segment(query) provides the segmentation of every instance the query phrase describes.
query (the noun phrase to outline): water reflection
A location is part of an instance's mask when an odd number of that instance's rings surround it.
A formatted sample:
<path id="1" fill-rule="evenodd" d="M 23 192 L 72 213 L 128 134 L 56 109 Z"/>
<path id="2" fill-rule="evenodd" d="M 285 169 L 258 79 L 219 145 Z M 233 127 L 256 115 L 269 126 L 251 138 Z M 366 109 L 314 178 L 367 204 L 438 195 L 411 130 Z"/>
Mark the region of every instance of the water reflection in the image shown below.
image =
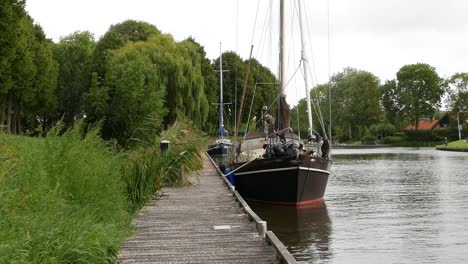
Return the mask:
<path id="1" fill-rule="evenodd" d="M 327 207 L 322 209 L 301 209 L 261 204 L 251 205 L 260 217 L 268 222 L 268 229 L 273 231 L 288 248 L 299 262 L 310 263 L 466 263 L 467 258 L 465 252 L 468 248 L 468 226 L 465 221 L 468 217 L 468 183 L 466 179 L 468 167 L 468 153 L 443 152 L 428 148 L 384 148 L 380 149 L 351 149 L 335 150 L 334 163 L 325 198 Z"/>
<path id="2" fill-rule="evenodd" d="M 326 207 L 317 209 L 313 208 L 309 208 L 299 209 L 291 207 L 279 206 L 260 204 L 250 204 L 253 209 L 263 220 L 267 221 L 268 229 L 273 230 L 275 234 L 288 248 L 288 249 L 294 256 L 298 262 L 314 262 L 319 260 L 323 261 L 331 258 L 332 253 L 330 249 L 331 243 L 332 224 Z"/>

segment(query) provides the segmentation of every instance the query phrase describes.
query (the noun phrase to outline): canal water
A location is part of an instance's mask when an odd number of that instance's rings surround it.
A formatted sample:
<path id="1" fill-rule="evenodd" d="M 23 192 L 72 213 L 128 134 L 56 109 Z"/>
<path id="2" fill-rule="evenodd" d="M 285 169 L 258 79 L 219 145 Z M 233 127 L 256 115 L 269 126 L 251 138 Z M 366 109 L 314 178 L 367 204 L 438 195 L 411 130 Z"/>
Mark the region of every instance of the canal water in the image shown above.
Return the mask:
<path id="1" fill-rule="evenodd" d="M 334 149 L 334 162 L 325 197 L 326 207 L 321 209 L 298 209 L 286 207 L 251 204 L 251 206 L 262 219 L 267 221 L 269 230 L 273 231 L 300 263 L 468 263 L 468 153 L 438 151 L 431 148 L 374 148 L 370 149 Z"/>

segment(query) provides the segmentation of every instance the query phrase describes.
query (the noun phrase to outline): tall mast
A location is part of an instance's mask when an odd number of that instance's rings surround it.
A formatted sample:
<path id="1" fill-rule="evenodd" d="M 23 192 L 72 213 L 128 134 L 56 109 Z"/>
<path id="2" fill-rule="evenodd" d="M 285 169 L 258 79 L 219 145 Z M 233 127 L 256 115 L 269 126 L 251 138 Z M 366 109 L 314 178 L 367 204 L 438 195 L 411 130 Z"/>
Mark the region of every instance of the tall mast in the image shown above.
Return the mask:
<path id="1" fill-rule="evenodd" d="M 280 39 L 279 48 L 279 85 L 278 90 L 280 98 L 278 102 L 278 117 L 277 115 L 278 123 L 278 130 L 282 130 L 283 129 L 282 118 L 283 106 L 284 108 L 283 102 L 285 102 L 284 85 L 285 70 L 284 63 L 285 59 L 284 44 L 284 34 L 285 30 L 284 21 L 284 0 L 280 0 L 280 36 L 279 41 Z"/>
<path id="2" fill-rule="evenodd" d="M 304 71 L 304 75 L 305 87 L 307 106 L 307 110 L 309 127 L 309 131 L 308 135 L 310 139 L 311 138 L 313 134 L 312 111 L 310 96 L 309 87 L 309 74 L 310 72 L 309 63 L 306 51 L 306 39 L 304 33 L 303 22 L 302 17 L 303 15 L 301 0 L 298 1 L 299 4 L 298 6 L 299 8 L 299 19 L 301 38 L 301 46 L 302 44 L 301 54 Z"/>
<path id="3" fill-rule="evenodd" d="M 219 104 L 220 110 L 220 137 L 223 138 L 224 138 L 225 134 L 224 132 L 223 115 L 223 78 L 222 61 L 222 57 L 221 42 L 220 45 L 220 57 L 219 61 L 220 81 L 220 106 Z"/>

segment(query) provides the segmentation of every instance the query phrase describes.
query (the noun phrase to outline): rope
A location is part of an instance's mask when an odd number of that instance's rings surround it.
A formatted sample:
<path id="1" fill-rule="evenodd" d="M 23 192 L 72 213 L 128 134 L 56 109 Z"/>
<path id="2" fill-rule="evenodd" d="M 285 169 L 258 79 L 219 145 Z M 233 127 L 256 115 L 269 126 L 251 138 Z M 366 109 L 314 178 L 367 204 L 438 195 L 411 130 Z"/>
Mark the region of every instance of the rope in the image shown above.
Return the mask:
<path id="1" fill-rule="evenodd" d="M 258 159 L 259 158 L 256 158 L 252 160 L 247 162 L 234 170 L 229 172 L 230 173 L 224 174 L 225 173 L 221 173 L 223 177 L 224 175 L 225 177 L 235 172 L 248 164 Z"/>

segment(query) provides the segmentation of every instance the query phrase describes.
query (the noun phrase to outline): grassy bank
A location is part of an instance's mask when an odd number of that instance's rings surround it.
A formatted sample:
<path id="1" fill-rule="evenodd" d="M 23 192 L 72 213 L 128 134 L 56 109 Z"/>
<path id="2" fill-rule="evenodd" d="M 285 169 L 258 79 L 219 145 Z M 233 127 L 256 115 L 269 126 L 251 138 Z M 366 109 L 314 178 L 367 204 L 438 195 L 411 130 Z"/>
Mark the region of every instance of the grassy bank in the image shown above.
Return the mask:
<path id="1" fill-rule="evenodd" d="M 448 143 L 446 146 L 445 144 L 435 146 L 439 149 L 450 150 L 463 150 L 468 151 L 468 142 L 465 140 L 457 140 L 459 141 L 455 141 Z"/>
<path id="2" fill-rule="evenodd" d="M 116 153 L 100 139 L 97 128 L 92 129 L 83 137 L 82 127 L 78 124 L 75 128 L 59 136 L 58 127 L 45 138 L 31 138 L 20 136 L 0 135 L 0 263 L 113 263 L 121 243 L 131 234 L 130 221 L 135 212 L 149 200 L 160 187 L 166 184 L 177 184 L 181 168 L 187 170 L 196 168 L 200 165 L 199 146 L 204 143 L 200 135 L 181 124 L 161 136 L 172 138 L 173 142 L 167 155 L 160 155 L 155 147 L 160 145 L 157 138 L 130 151 Z M 193 132 L 197 135 L 193 137 L 188 136 Z"/>

